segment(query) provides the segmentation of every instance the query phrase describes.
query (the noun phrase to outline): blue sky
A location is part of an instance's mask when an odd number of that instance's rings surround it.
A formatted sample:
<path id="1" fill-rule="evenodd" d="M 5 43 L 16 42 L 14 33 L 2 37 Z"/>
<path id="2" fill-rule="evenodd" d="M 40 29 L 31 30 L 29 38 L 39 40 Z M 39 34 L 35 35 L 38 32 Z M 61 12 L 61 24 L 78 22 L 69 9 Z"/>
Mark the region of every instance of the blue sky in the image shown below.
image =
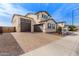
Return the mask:
<path id="1" fill-rule="evenodd" d="M 58 22 L 62 21 L 66 21 L 67 24 L 71 24 L 72 20 L 72 10 L 75 10 L 74 13 L 74 23 L 75 25 L 79 25 L 79 10 L 77 10 L 75 9 L 79 8 L 79 4 L 75 3 L 77 4 L 73 3 L 15 3 L 13 4 L 0 4 L 0 26 L 11 26 L 12 24 L 11 25 L 12 16 L 13 14 L 17 14 L 26 15 L 28 13 L 33 13 L 31 12 L 35 13 L 34 12 L 42 11 L 46 11 L 51 15 L 53 19 L 56 19 L 54 20 Z"/>

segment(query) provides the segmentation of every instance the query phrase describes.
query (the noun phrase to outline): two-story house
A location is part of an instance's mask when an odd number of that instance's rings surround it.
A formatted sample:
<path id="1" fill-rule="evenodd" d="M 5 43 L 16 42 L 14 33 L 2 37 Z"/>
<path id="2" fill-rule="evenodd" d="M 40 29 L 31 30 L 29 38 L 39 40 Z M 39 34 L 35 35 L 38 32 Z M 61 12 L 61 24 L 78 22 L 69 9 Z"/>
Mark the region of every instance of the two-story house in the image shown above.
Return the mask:
<path id="1" fill-rule="evenodd" d="M 16 26 L 16 31 L 19 32 L 56 32 L 57 26 L 57 22 L 47 13 L 49 12 L 44 11 L 40 11 L 36 13 L 29 13 L 24 16 L 16 14 L 13 15 L 12 22 L 12 24 L 15 28 Z"/>

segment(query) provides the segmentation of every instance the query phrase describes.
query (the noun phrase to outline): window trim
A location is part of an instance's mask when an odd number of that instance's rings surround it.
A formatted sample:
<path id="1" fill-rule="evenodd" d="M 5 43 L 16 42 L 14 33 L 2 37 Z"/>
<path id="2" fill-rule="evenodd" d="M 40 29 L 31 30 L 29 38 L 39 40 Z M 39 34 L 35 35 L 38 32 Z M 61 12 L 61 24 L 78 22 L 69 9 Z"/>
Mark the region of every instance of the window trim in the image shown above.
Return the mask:
<path id="1" fill-rule="evenodd" d="M 51 30 L 51 24 L 49 22 L 47 26 L 49 30 L 50 28 Z"/>
<path id="2" fill-rule="evenodd" d="M 52 25 L 52 29 L 55 29 L 55 24 L 50 24 Z"/>
<path id="3" fill-rule="evenodd" d="M 37 19 L 39 19 L 39 14 L 37 14 Z"/>
<path id="4" fill-rule="evenodd" d="M 47 20 L 48 18 L 48 16 L 43 14 L 42 13 L 42 18 Z"/>

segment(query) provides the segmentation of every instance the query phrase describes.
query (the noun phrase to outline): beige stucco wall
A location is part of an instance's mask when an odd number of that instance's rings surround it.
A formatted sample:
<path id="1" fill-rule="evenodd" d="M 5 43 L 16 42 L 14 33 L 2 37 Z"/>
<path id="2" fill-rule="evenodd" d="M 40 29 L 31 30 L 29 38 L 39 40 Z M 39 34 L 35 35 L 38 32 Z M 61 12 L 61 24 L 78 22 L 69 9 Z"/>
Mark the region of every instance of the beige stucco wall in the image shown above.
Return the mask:
<path id="1" fill-rule="evenodd" d="M 21 16 L 16 16 L 18 15 L 14 16 L 12 24 L 12 26 L 16 27 L 16 32 L 20 32 L 20 19 L 19 21 L 20 17 Z"/>
<path id="2" fill-rule="evenodd" d="M 36 22 L 33 23 L 38 24 L 39 24 L 37 17 L 37 15 L 31 14 L 27 15 L 26 17 L 34 18 L 32 19 Z"/>

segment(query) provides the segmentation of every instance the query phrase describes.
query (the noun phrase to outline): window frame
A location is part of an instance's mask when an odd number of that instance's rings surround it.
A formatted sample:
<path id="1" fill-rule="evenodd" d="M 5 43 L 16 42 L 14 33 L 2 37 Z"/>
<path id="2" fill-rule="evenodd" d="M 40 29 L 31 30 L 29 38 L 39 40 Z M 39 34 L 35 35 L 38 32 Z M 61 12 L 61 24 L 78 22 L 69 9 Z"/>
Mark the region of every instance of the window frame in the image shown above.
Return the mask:
<path id="1" fill-rule="evenodd" d="M 43 14 L 42 13 L 42 18 L 47 20 L 48 18 L 48 16 Z"/>
<path id="2" fill-rule="evenodd" d="M 48 29 L 51 29 L 51 23 L 48 23 L 47 26 Z"/>
<path id="3" fill-rule="evenodd" d="M 52 25 L 52 29 L 55 29 L 55 24 L 50 24 Z"/>

